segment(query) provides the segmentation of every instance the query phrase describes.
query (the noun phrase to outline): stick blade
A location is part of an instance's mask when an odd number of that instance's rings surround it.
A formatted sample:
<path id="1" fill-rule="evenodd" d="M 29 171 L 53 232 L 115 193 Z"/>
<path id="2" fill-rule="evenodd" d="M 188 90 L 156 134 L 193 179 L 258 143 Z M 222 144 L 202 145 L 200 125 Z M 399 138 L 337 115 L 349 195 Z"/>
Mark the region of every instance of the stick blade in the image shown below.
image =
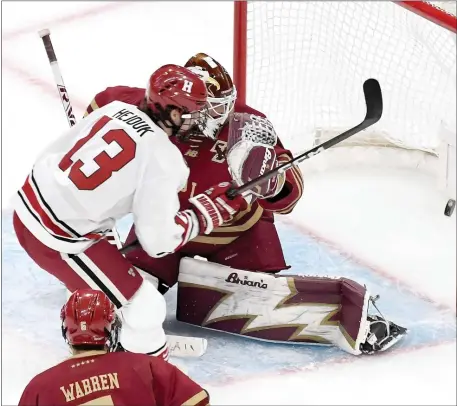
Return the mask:
<path id="1" fill-rule="evenodd" d="M 176 357 L 191 358 L 195 358 L 200 357 L 206 352 L 207 346 L 207 341 L 205 338 L 195 337 L 188 337 L 171 335 L 167 335 L 167 340 L 169 347 L 170 355 Z"/>
<path id="2" fill-rule="evenodd" d="M 370 78 L 363 83 L 363 89 L 365 96 L 367 110 L 365 120 L 369 120 L 370 125 L 376 123 L 381 118 L 383 111 L 383 104 L 382 93 L 380 85 L 378 81 L 374 78 Z"/>

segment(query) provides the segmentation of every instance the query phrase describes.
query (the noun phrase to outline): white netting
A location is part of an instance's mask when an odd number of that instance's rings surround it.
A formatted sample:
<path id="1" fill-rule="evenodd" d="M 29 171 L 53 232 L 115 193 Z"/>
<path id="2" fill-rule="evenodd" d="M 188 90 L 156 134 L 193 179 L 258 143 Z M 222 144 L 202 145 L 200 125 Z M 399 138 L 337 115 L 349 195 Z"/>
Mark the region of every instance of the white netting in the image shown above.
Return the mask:
<path id="1" fill-rule="evenodd" d="M 446 1 L 429 1 L 428 3 L 435 7 L 440 9 L 453 16 L 456 16 L 457 12 L 457 1 L 455 0 L 450 0 Z"/>
<path id="2" fill-rule="evenodd" d="M 261 2 L 248 3 L 247 84 L 247 103 L 266 113 L 275 126 L 279 136 L 295 148 L 304 149 L 356 124 L 364 117 L 365 109 L 362 87 L 363 82 L 370 77 L 378 79 L 383 90 L 384 113 L 380 122 L 362 134 L 352 137 L 348 142 L 359 145 L 393 146 L 436 153 L 439 142 L 438 136 L 442 123 L 449 128 L 456 127 L 456 35 L 451 32 L 391 2 L 333 2 L 329 1 Z M 450 8 L 447 4 L 443 8 L 455 13 L 455 0 Z"/>

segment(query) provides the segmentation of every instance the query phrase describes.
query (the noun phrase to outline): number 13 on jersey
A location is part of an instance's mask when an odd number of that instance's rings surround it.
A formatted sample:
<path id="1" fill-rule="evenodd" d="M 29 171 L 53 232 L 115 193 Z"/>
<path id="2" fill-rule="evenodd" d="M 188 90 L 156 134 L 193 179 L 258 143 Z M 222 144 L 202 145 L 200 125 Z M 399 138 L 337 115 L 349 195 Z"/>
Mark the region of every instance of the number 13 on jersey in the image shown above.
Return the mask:
<path id="1" fill-rule="evenodd" d="M 63 171 L 70 169 L 68 177 L 79 190 L 94 190 L 106 181 L 112 176 L 113 172 L 117 172 L 135 158 L 136 152 L 136 144 L 126 131 L 120 128 L 107 130 L 104 135 L 101 135 L 101 131 L 113 118 L 104 116 L 95 123 L 87 136 L 79 140 L 63 158 L 59 164 L 59 168 Z M 85 162 L 80 159 L 73 159 L 76 152 L 89 142 L 98 138 L 103 139 L 106 144 L 106 149 L 93 158 L 98 167 L 93 173 L 88 176 L 81 170 Z M 115 156 L 111 157 L 106 151 L 109 146 L 113 142 L 117 143 L 121 149 Z"/>

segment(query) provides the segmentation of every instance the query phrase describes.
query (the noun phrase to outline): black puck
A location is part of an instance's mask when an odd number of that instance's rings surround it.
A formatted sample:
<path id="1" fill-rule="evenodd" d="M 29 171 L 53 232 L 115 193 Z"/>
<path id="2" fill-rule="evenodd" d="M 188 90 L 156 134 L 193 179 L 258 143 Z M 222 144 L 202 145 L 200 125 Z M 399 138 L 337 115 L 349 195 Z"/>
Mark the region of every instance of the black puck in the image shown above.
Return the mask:
<path id="1" fill-rule="evenodd" d="M 449 199 L 446 205 L 444 212 L 445 215 L 449 217 L 453 214 L 456 202 L 455 200 L 451 199 Z"/>

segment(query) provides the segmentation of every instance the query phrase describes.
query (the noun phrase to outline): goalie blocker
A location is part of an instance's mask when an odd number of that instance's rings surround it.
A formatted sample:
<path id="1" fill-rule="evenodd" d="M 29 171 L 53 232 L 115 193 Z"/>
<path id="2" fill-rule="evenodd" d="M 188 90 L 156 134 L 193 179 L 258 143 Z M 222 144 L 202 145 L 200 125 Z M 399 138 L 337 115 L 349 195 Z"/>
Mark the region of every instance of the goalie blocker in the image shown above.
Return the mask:
<path id="1" fill-rule="evenodd" d="M 406 329 L 386 320 L 381 316 L 367 314 L 371 303 L 377 309 L 375 302 L 378 298 L 371 298 L 365 287 L 349 279 L 299 276 L 293 275 L 274 275 L 240 270 L 204 261 L 188 258 L 181 259 L 178 286 L 177 319 L 182 322 L 262 340 L 287 343 L 320 344 L 334 345 L 353 355 L 368 354 L 388 349 L 402 338 L 406 333 Z"/>

